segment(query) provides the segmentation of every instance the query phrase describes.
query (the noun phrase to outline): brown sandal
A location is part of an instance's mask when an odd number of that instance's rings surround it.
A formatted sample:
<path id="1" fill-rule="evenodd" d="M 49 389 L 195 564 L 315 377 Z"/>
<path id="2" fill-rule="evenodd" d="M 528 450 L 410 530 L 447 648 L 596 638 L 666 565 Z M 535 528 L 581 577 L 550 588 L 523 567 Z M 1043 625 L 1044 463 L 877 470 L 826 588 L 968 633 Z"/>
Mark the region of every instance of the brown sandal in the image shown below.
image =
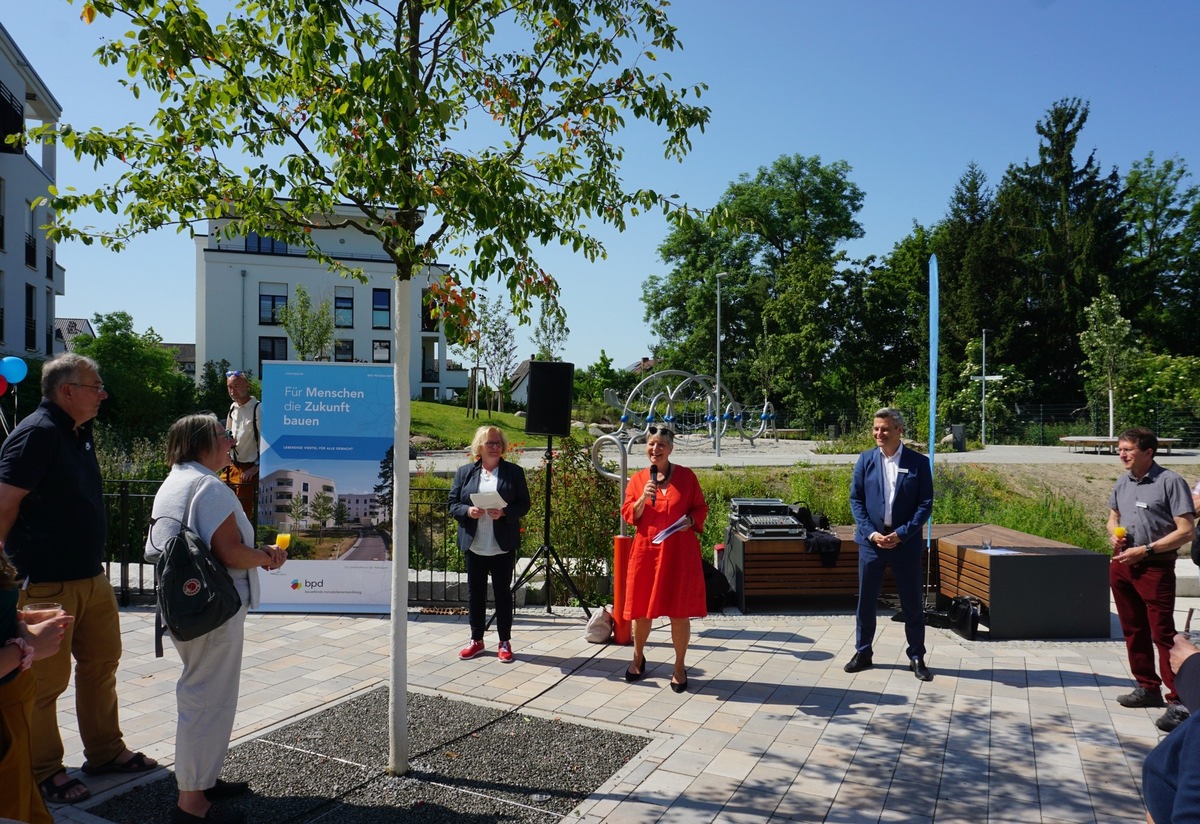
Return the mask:
<path id="1" fill-rule="evenodd" d="M 66 769 L 61 769 L 50 777 L 39 783 L 39 788 L 47 802 L 58 804 L 73 804 L 83 802 L 91 797 L 91 792 L 78 778 L 71 778 L 66 782 L 60 785 L 56 784 L 54 780 L 58 775 L 66 775 Z M 83 788 L 83 794 L 71 795 L 78 788 Z"/>
<path id="2" fill-rule="evenodd" d="M 81 768 L 84 773 L 91 775 L 98 775 L 114 773 L 125 773 L 123 774 L 146 772 L 158 767 L 158 763 L 152 763 L 142 752 L 137 752 L 124 762 L 118 762 L 116 758 L 106 764 L 95 765 L 85 762 Z"/>

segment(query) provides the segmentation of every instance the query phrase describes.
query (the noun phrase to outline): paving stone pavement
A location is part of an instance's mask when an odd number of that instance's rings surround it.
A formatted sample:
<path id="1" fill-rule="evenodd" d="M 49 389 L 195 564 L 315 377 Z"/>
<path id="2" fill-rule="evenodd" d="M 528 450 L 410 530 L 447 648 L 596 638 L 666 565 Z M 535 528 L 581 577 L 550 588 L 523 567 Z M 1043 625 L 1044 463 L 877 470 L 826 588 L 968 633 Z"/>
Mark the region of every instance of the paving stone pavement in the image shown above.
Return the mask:
<path id="1" fill-rule="evenodd" d="M 585 643 L 581 610 L 520 609 L 514 630 L 515 664 L 504 666 L 491 653 L 463 663 L 456 655 L 469 633 L 465 617 L 410 615 L 407 628 L 409 689 L 648 735 L 653 742 L 564 820 L 592 824 L 648 822 L 982 822 L 1102 824 L 1143 820 L 1139 777 L 1144 756 L 1163 736 L 1152 724 L 1159 710 L 1125 710 L 1113 700 L 1132 686 L 1122 642 L 1114 638 L 1076 641 L 966 641 L 949 631 L 929 628 L 927 660 L 936 677 L 929 684 L 916 681 L 904 662 L 903 624 L 881 620 L 874 669 L 851 675 L 841 670 L 853 651 L 853 616 L 849 606 L 839 614 L 715 615 L 693 622 L 688 694 L 670 691 L 670 631 L 664 621 L 651 634 L 646 679 L 630 685 L 622 679 L 631 648 Z M 234 743 L 254 740 L 264 732 L 384 684 L 389 676 L 390 621 L 386 616 L 250 615 Z M 131 608 L 121 612 L 125 653 L 119 677 L 122 720 L 128 743 L 170 766 L 173 757 L 175 654 L 153 658 L 151 611 Z M 103 822 L 86 809 L 148 777 L 85 778 L 97 795 L 84 806 L 54 808 L 58 822 Z M 70 691 L 59 704 L 69 767 L 83 760 Z M 1179 623 L 1199 599 L 1179 599 Z M 495 651 L 495 635 L 488 633 L 488 653 Z"/>

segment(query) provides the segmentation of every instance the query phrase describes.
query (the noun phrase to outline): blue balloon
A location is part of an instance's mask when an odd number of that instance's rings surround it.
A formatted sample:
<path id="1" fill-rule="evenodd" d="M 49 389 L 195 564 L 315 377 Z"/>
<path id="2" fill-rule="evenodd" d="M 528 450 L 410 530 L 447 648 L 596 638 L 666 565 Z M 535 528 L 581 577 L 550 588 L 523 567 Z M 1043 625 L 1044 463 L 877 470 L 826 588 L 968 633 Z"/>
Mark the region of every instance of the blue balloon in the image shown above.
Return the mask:
<path id="1" fill-rule="evenodd" d="M 10 356 L 0 361 L 0 375 L 6 378 L 9 383 L 14 384 L 20 383 L 28 374 L 28 368 L 25 362 L 21 358 Z"/>

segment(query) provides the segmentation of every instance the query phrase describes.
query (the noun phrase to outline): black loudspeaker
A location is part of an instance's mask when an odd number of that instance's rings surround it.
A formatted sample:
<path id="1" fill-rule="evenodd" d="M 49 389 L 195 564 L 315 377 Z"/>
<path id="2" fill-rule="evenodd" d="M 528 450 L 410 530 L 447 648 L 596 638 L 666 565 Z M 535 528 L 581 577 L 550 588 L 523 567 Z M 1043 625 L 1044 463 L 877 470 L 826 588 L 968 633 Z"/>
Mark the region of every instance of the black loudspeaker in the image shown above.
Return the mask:
<path id="1" fill-rule="evenodd" d="M 529 386 L 525 430 L 527 434 L 565 437 L 570 434 L 570 418 L 572 402 L 574 365 L 570 363 L 533 360 L 529 364 Z"/>

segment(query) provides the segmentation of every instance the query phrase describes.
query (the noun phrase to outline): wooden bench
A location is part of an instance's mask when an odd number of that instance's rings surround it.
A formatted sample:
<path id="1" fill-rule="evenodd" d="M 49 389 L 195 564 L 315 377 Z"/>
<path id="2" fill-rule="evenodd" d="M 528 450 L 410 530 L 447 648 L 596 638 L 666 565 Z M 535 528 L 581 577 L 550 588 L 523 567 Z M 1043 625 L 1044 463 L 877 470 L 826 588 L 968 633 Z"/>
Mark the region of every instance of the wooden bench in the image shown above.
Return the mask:
<path id="1" fill-rule="evenodd" d="M 1114 437 L 1100 436 L 1061 436 L 1060 441 L 1068 446 L 1069 451 L 1092 449 L 1097 455 L 1102 448 L 1111 454 L 1115 454 L 1118 439 Z M 1159 447 L 1167 453 L 1171 455 L 1172 447 L 1181 444 L 1181 438 L 1159 438 Z"/>
<path id="2" fill-rule="evenodd" d="M 982 621 L 988 625 L 992 639 L 1110 637 L 1108 569 L 1109 556 L 1003 527 L 988 525 L 942 525 L 943 534 L 937 541 L 937 571 L 939 592 L 947 598 L 970 594 L 986 607 Z"/>
<path id="3" fill-rule="evenodd" d="M 733 532 L 724 557 L 725 571 L 740 610 L 748 615 L 756 605 L 761 606 L 766 599 L 801 598 L 858 597 L 858 548 L 853 539 L 853 526 L 838 526 L 833 529 L 841 541 L 841 551 L 834 566 L 828 568 L 822 564 L 820 553 L 808 553 L 807 541 L 796 539 L 755 538 Z M 895 593 L 895 583 L 889 569 L 884 582 L 884 593 Z"/>

